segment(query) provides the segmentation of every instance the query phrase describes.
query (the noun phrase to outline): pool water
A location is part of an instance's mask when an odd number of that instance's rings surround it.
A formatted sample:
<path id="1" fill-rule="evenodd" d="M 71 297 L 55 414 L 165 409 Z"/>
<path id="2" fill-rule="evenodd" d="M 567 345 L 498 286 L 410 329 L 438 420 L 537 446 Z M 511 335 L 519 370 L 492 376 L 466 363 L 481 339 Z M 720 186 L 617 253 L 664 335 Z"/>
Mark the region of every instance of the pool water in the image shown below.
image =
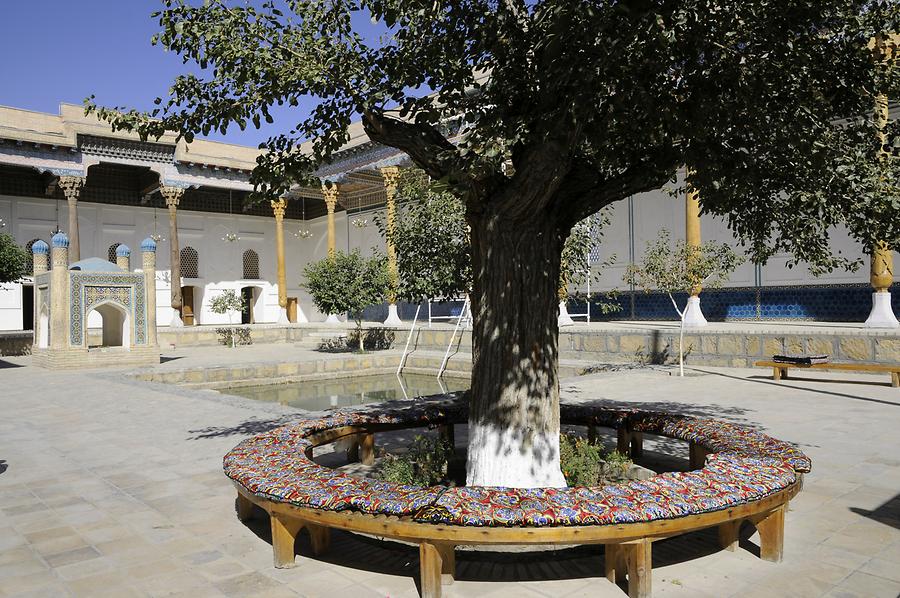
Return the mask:
<path id="1" fill-rule="evenodd" d="M 345 407 L 414 397 L 468 389 L 471 383 L 468 379 L 447 377 L 440 381 L 434 376 L 411 374 L 405 374 L 399 377 L 393 374 L 377 375 L 258 386 L 224 388 L 221 392 L 260 401 L 276 402 L 288 406 L 313 411 L 323 410 L 335 407 Z"/>

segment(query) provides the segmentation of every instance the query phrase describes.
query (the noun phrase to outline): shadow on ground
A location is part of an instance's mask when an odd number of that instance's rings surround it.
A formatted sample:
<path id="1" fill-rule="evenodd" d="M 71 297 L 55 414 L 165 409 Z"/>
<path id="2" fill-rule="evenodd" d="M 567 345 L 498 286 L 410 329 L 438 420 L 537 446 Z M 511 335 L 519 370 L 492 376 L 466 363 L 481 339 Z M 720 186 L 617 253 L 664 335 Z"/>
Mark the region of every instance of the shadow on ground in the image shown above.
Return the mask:
<path id="1" fill-rule="evenodd" d="M 900 493 L 883 504 L 873 511 L 852 507 L 849 509 L 853 512 L 896 529 L 900 530 Z"/>
<path id="2" fill-rule="evenodd" d="M 0 460 L 0 474 L 2 474 L 8 469 L 8 465 L 6 461 L 1 459 Z"/>
<path id="3" fill-rule="evenodd" d="M 15 368 L 20 368 L 25 366 L 13 363 L 0 359 L 0 369 Z"/>
<path id="4" fill-rule="evenodd" d="M 554 581 L 603 577 L 604 573 L 604 547 L 588 545 L 548 550 L 518 550 L 514 547 L 504 547 L 504 551 L 478 550 L 462 547 L 456 550 L 456 580 L 470 582 Z M 298 536 L 295 547 L 299 559 L 307 559 L 363 571 L 414 578 L 419 589 L 419 546 L 388 540 L 382 540 L 339 530 L 331 530 L 331 545 L 326 553 L 314 556 L 308 535 L 304 529 Z M 720 551 L 716 527 L 653 542 L 653 570 L 671 565 L 700 558 Z M 254 516 L 244 524 L 260 539 L 271 544 L 270 519 L 262 509 L 255 507 Z M 745 524 L 741 531 L 740 548 L 759 556 L 759 548 L 749 540 L 755 531 L 751 525 Z M 609 583 L 601 579 L 596 583 Z"/>

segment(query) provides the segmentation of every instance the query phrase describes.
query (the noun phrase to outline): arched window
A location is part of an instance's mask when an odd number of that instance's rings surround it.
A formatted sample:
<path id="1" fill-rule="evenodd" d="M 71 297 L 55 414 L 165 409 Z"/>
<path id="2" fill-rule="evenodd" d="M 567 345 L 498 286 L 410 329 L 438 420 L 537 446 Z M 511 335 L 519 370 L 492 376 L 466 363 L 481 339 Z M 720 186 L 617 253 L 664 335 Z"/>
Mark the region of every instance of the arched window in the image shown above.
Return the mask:
<path id="1" fill-rule="evenodd" d="M 33 263 L 34 265 L 32 249 L 34 244 L 42 239 L 36 238 L 31 240 L 26 244 L 25 248 L 28 255 L 28 270 L 30 274 L 34 275 L 33 268 Z"/>
<path id="2" fill-rule="evenodd" d="M 247 280 L 258 279 L 260 278 L 259 261 L 259 256 L 254 250 L 248 249 L 243 254 L 243 279 Z"/>
<path id="3" fill-rule="evenodd" d="M 108 261 L 114 264 L 117 262 L 117 256 L 116 252 L 121 243 L 114 243 L 108 247 Z"/>
<path id="4" fill-rule="evenodd" d="M 181 264 L 181 275 L 185 278 L 199 278 L 199 256 L 197 250 L 189 246 L 185 246 L 180 252 Z"/>

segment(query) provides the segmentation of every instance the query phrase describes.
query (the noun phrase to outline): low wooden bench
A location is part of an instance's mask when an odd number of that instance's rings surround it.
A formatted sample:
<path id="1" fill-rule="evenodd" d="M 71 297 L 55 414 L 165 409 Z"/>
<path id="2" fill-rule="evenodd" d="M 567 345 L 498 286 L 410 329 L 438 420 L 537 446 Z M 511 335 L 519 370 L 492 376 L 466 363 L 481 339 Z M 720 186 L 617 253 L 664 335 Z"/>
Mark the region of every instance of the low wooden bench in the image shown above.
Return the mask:
<path id="1" fill-rule="evenodd" d="M 716 507 L 699 507 L 670 516 L 649 515 L 635 519 L 606 519 L 604 524 L 563 523 L 564 519 L 516 524 L 489 516 L 477 520 L 429 519 L 428 509 L 390 514 L 389 508 L 367 503 L 379 494 L 390 495 L 395 490 L 430 493 L 434 488 L 401 488 L 388 483 L 347 477 L 311 462 L 312 448 L 347 437 L 356 440 L 352 455 L 364 462 L 373 461 L 375 434 L 422 425 L 436 427 L 444 438 L 453 438 L 453 424 L 464 424 L 468 415 L 461 409 L 428 413 L 381 415 L 338 414 L 317 420 L 308 420 L 253 437 L 236 446 L 225 458 L 225 470 L 237 489 L 236 510 L 241 521 L 253 517 L 255 504 L 269 514 L 275 567 L 282 568 L 295 564 L 295 540 L 303 528 L 308 531 L 314 555 L 329 549 L 331 528 L 419 544 L 421 595 L 427 598 L 440 598 L 442 585 L 452 583 L 455 573 L 454 547 L 476 545 L 605 545 L 605 576 L 614 583 L 626 581 L 629 597 L 651 597 L 651 545 L 655 541 L 715 526 L 722 548 L 735 551 L 743 521 L 752 524 L 760 534 L 760 558 L 776 562 L 782 560 L 785 516 L 789 501 L 801 490 L 803 473 L 809 471 L 810 463 L 804 454 L 786 443 L 734 424 L 654 412 L 609 410 L 564 406 L 561 411 L 562 423 L 587 426 L 589 436 L 596 437 L 599 427 L 616 429 L 619 449 L 638 456 L 641 452 L 645 433 L 684 440 L 689 443 L 690 469 L 680 483 L 685 485 L 708 479 L 711 490 L 728 475 L 729 468 L 747 466 L 736 481 L 724 480 L 725 485 L 765 486 L 772 489 L 745 501 L 728 499 Z M 552 509 L 554 494 L 569 497 L 560 504 L 576 509 L 574 502 L 588 494 L 590 506 L 603 502 L 603 487 L 547 490 L 547 509 Z M 504 499 L 521 491 L 513 489 L 475 487 L 470 490 L 502 498 L 494 503 L 509 505 Z M 544 500 L 534 494 L 542 489 L 525 489 L 528 503 Z M 456 490 L 439 490 L 440 499 L 425 499 L 435 505 Z M 662 473 L 646 482 L 633 482 L 645 486 L 670 475 Z M 321 501 L 351 499 L 350 504 L 315 503 Z M 316 475 L 325 475 L 320 485 L 313 484 Z M 714 454 L 724 450 L 729 456 Z M 617 500 L 624 495 L 614 491 Z"/>
<path id="2" fill-rule="evenodd" d="M 788 379 L 788 369 L 818 369 L 825 370 L 890 373 L 891 377 L 891 386 L 900 388 L 900 364 L 853 363 L 829 362 L 825 363 L 805 364 L 786 363 L 769 360 L 762 360 L 755 363 L 756 367 L 773 367 L 773 380 Z"/>

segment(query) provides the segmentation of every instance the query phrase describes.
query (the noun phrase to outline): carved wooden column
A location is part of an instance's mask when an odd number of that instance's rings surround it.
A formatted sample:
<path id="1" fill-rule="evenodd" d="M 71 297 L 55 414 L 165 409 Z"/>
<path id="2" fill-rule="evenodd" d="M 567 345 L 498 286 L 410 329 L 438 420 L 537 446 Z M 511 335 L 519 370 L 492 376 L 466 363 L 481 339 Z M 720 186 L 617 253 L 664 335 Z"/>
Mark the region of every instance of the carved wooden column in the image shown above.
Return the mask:
<path id="1" fill-rule="evenodd" d="M 77 212 L 77 203 L 80 198 L 80 194 L 86 182 L 86 177 L 78 176 L 59 176 L 58 185 L 62 190 L 67 200 L 68 208 L 69 232 L 68 230 L 69 246 L 69 257 L 70 263 L 76 262 L 80 260 L 80 245 L 79 228 Z"/>
<path id="2" fill-rule="evenodd" d="M 392 241 L 396 211 L 396 205 L 395 201 L 400 172 L 399 166 L 381 168 L 381 172 L 384 182 L 386 197 L 386 230 L 387 234 L 386 249 L 389 271 L 391 279 L 391 286 L 388 298 L 389 306 L 389 312 L 384 324 L 388 326 L 401 326 L 402 322 L 399 316 L 396 303 L 399 278 L 395 247 Z"/>
<path id="3" fill-rule="evenodd" d="M 890 288 L 894 281 L 893 270 L 893 251 L 885 242 L 879 242 L 872 250 L 870 265 L 870 282 L 873 289 L 873 300 L 871 312 L 865 323 L 866 327 L 875 328 L 899 328 L 900 324 L 892 310 Z M 875 99 L 874 119 L 879 148 L 878 161 L 886 161 L 890 156 L 887 146 L 887 128 L 889 121 L 889 100 L 886 93 L 878 93 Z M 870 41 L 869 46 L 876 60 L 886 64 L 897 59 L 900 48 L 900 34 L 878 35 Z"/>
<path id="4" fill-rule="evenodd" d="M 279 309 L 278 324 L 284 324 L 290 323 L 287 316 L 287 297 L 285 264 L 283 221 L 287 203 L 283 197 L 278 200 L 270 202 L 272 207 L 275 220 L 276 244 L 277 272 L 278 295 Z"/>
<path id="5" fill-rule="evenodd" d="M 323 185 L 323 194 L 327 210 L 327 231 L 328 257 L 334 256 L 336 249 L 336 240 L 334 215 L 339 195 L 339 190 L 336 183 L 329 186 Z M 336 314 L 328 314 L 325 321 L 326 324 L 339 324 L 340 321 Z"/>
<path id="6" fill-rule="evenodd" d="M 177 220 L 177 208 L 184 193 L 184 189 L 179 187 L 161 186 L 160 192 L 165 201 L 169 212 L 170 232 L 170 270 L 171 306 L 174 311 L 170 326 L 175 327 L 180 327 L 184 325 L 181 316 L 181 311 L 183 307 L 183 301 L 181 287 L 181 276 L 180 249 L 178 241 Z"/>
<path id="7" fill-rule="evenodd" d="M 701 227 L 699 193 L 693 186 L 690 181 L 692 173 L 691 169 L 686 169 L 685 223 L 686 224 L 685 237 L 687 247 L 694 250 L 699 250 L 701 243 Z M 691 290 L 691 295 L 688 300 L 684 318 L 685 327 L 702 327 L 708 324 L 702 312 L 700 304 L 700 294 L 702 287 L 699 280 Z"/>
<path id="8" fill-rule="evenodd" d="M 336 250 L 336 240 L 334 215 L 339 195 L 339 191 L 336 183 L 329 186 L 323 186 L 323 194 L 327 210 L 327 232 L 328 252 L 329 256 L 333 255 Z"/>

